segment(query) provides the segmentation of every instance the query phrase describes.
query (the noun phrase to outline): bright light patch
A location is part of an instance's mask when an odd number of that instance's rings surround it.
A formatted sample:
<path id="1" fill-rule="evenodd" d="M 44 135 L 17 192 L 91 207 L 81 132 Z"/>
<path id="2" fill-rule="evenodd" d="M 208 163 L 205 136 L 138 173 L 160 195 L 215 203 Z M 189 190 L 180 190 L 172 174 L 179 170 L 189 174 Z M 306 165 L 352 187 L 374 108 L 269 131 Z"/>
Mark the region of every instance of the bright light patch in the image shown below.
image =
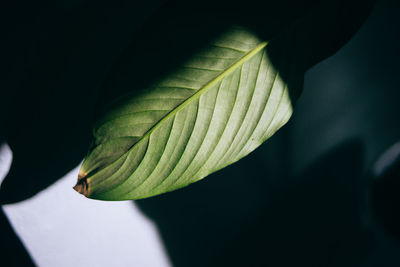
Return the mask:
<path id="1" fill-rule="evenodd" d="M 3 209 L 14 229 L 37 265 L 44 267 L 57 267 L 117 266 L 121 267 L 128 266 L 153 266 L 162 267 L 171 265 L 166 254 L 155 225 L 141 213 L 132 201 L 114 202 L 105 202 L 88 199 L 77 193 L 71 188 L 76 181 L 80 165 L 75 168 L 51 186 L 30 199 L 14 204 L 3 205 Z M 5 144 L 0 147 L 0 181 L 3 180 L 10 167 L 12 156 L 10 148 Z"/>

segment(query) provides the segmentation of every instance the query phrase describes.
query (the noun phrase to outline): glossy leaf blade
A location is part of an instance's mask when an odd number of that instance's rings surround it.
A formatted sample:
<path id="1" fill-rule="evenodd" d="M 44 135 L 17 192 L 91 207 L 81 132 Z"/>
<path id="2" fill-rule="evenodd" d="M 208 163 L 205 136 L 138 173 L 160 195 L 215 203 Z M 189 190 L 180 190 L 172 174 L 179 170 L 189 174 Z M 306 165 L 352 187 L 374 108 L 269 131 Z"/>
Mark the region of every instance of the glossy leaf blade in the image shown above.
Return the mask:
<path id="1" fill-rule="evenodd" d="M 109 200 L 141 199 L 177 189 L 197 181 L 247 155 L 284 125 L 292 114 L 292 106 L 287 86 L 269 59 L 266 50 L 267 43 L 259 40 L 245 29 L 235 28 L 219 38 L 165 79 L 158 82 L 138 96 L 128 97 L 98 121 L 94 129 L 94 146 L 83 163 L 75 189 L 90 198 Z"/>

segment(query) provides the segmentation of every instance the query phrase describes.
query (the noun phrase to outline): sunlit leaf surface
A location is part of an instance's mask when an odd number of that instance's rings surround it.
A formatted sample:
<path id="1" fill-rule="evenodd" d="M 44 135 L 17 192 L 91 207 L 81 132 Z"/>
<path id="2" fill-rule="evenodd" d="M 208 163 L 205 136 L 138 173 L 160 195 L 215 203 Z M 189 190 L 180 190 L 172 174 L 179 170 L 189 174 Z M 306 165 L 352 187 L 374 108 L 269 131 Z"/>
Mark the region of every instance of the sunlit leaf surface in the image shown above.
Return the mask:
<path id="1" fill-rule="evenodd" d="M 94 145 L 83 163 L 75 189 L 86 196 L 94 199 L 113 200 L 139 199 L 156 195 L 183 187 L 197 181 L 245 156 L 260 145 L 288 121 L 292 113 L 292 106 L 287 85 L 271 62 L 266 49 L 268 43 L 260 39 L 246 29 L 235 27 L 215 40 L 172 73 L 165 78 L 155 83 L 138 95 L 126 97 L 97 122 L 93 131 Z"/>

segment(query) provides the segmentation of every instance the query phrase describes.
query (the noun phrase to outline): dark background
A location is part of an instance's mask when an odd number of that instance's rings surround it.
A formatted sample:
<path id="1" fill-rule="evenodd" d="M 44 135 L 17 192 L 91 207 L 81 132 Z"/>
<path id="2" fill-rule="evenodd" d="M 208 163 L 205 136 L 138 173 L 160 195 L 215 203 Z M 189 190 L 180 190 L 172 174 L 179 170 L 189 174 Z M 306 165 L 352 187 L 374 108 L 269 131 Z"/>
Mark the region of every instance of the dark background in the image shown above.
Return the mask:
<path id="1" fill-rule="evenodd" d="M 339 52 L 307 71 L 302 94 L 296 105 L 293 117 L 286 126 L 257 150 L 235 164 L 199 182 L 179 191 L 136 202 L 147 215 L 156 222 L 173 264 L 178 266 L 400 266 L 400 247 L 395 234 L 376 218 L 371 208 L 370 192 L 372 187 L 370 171 L 375 160 L 391 145 L 400 140 L 398 75 L 400 22 L 398 17 L 399 5 L 395 0 L 382 0 L 377 2 L 365 24 Z M 142 26 L 164 24 L 162 17 L 154 17 L 154 13 L 163 3 L 156 1 L 126 4 L 125 8 L 109 6 L 105 3 L 84 1 L 57 1 L 57 8 L 40 8 L 29 3 L 17 2 L 2 11 L 2 71 L 0 104 L 1 138 L 6 139 L 15 154 L 12 169 L 0 189 L 2 203 L 14 203 L 28 198 L 51 184 L 81 161 L 90 145 L 90 127 L 96 100 L 101 98 L 100 89 L 121 64 L 120 57 L 132 48 L 131 43 L 140 39 Z M 295 40 L 307 44 L 320 42 L 329 49 L 321 54 L 317 48 L 308 66 L 338 49 L 344 43 L 367 14 L 369 2 L 362 3 L 337 1 L 342 9 L 354 12 L 348 21 L 340 21 L 342 14 L 332 12 L 320 17 L 337 18 L 334 22 L 345 33 L 344 37 L 327 26 L 311 40 L 307 34 Z M 282 5 L 257 8 L 278 21 L 276 29 L 282 29 L 308 15 L 316 0 L 290 6 L 285 0 Z M 1 224 L 1 257 L 10 260 L 17 266 L 27 266 L 30 260 L 2 213 Z M 193 9 L 200 8 L 202 3 L 193 3 Z M 270 30 L 271 37 L 278 34 Z M 293 47 L 302 50 L 296 43 Z"/>

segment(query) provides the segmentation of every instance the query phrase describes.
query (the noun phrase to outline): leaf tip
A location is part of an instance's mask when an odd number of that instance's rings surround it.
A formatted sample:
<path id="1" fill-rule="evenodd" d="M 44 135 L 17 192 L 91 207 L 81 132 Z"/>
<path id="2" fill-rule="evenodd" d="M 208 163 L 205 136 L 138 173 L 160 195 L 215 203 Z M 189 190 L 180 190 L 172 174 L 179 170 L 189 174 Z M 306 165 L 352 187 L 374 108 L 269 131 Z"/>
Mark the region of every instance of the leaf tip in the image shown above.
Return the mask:
<path id="1" fill-rule="evenodd" d="M 74 190 L 83 195 L 87 197 L 88 197 L 89 193 L 88 186 L 87 176 L 85 173 L 79 172 L 78 176 L 78 180 L 76 185 L 73 188 Z"/>

